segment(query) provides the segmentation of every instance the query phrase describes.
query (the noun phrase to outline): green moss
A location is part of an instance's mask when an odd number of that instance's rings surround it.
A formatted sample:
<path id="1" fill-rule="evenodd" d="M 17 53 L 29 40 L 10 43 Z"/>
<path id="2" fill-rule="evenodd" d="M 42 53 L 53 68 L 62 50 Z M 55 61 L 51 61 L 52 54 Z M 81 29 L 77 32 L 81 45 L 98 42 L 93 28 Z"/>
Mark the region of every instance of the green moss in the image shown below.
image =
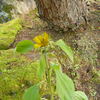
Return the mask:
<path id="1" fill-rule="evenodd" d="M 21 55 L 17 53 L 16 54 L 14 50 L 1 50 L 0 53 L 0 100 L 21 100 L 23 94 L 25 89 L 29 87 L 37 82 L 38 82 L 36 75 L 37 66 L 37 62 L 33 62 L 33 61 L 28 59 L 24 56 Z"/>
<path id="2" fill-rule="evenodd" d="M 96 83 L 96 84 L 100 84 L 100 71 L 94 70 L 92 73 L 93 76 L 92 81 Z"/>
<path id="3" fill-rule="evenodd" d="M 2 24 L 0 24 L 0 49 L 7 49 L 14 40 L 16 35 L 19 31 L 20 30 L 22 29 L 22 25 L 21 24 L 22 20 L 18 18 L 16 19 L 14 19 L 6 23 Z"/>

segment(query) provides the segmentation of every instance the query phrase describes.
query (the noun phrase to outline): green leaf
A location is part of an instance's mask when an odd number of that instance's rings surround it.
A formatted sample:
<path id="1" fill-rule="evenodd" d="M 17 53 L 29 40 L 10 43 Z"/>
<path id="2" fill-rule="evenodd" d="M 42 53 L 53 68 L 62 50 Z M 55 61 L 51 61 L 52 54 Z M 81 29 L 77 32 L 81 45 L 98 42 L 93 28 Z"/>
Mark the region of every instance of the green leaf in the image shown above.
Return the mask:
<path id="1" fill-rule="evenodd" d="M 24 92 L 23 100 L 40 100 L 39 89 L 39 85 L 35 85 L 27 89 L 25 93 Z"/>
<path id="2" fill-rule="evenodd" d="M 73 99 L 76 100 L 88 100 L 88 98 L 84 92 L 80 91 L 75 91 L 73 95 Z"/>
<path id="3" fill-rule="evenodd" d="M 46 66 L 47 66 L 46 63 L 46 55 L 44 54 L 42 54 L 40 60 L 40 65 L 38 71 L 38 75 L 41 80 L 43 76 L 44 75 Z"/>
<path id="4" fill-rule="evenodd" d="M 65 42 L 61 39 L 57 41 L 56 44 L 58 46 L 66 53 L 71 60 L 73 63 L 74 61 L 74 55 L 72 50 L 67 44 L 66 46 Z"/>
<path id="5" fill-rule="evenodd" d="M 17 52 L 24 53 L 31 51 L 33 49 L 34 43 L 32 41 L 28 40 L 24 40 L 22 41 L 21 41 L 17 44 L 16 49 Z"/>
<path id="6" fill-rule="evenodd" d="M 56 71 L 58 70 L 54 71 L 56 72 L 56 88 L 58 95 L 59 96 L 61 100 L 73 100 L 72 97 L 73 94 L 75 90 L 73 82 L 69 77 L 60 71 Z"/>
<path id="7" fill-rule="evenodd" d="M 54 71 L 59 70 L 60 70 L 60 66 L 56 63 L 52 62 L 50 62 L 50 65 L 51 67 Z"/>

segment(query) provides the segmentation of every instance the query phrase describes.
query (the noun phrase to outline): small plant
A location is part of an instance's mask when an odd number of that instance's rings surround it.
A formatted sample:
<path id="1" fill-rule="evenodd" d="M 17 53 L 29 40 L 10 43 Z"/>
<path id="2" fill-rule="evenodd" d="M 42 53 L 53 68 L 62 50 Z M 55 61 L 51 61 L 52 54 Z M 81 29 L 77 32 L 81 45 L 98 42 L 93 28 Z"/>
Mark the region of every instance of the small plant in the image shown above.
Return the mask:
<path id="1" fill-rule="evenodd" d="M 69 46 L 65 44 L 63 40 L 61 40 L 61 39 L 55 42 L 49 40 L 49 37 L 47 33 L 44 33 L 44 34 L 37 36 L 32 40 L 34 41 L 26 40 L 22 41 L 17 44 L 16 51 L 20 52 L 21 53 L 25 53 L 30 51 L 34 49 L 35 50 L 39 51 L 40 53 L 39 68 L 37 73 L 40 80 L 40 82 L 34 85 L 27 89 L 23 97 L 23 100 L 56 100 L 54 99 L 58 100 L 60 98 L 60 100 L 88 100 L 88 99 L 84 92 L 79 91 L 75 91 L 75 89 L 73 81 L 67 75 L 62 72 L 61 66 L 58 61 L 55 55 L 56 54 L 53 54 L 53 50 L 57 49 L 58 47 L 62 49 L 66 54 L 72 62 L 73 64 L 74 62 L 74 57 L 73 52 Z M 40 86 L 41 88 L 43 84 L 47 83 L 47 90 L 49 90 L 49 93 L 44 95 L 48 95 L 50 97 L 46 98 L 44 97 L 46 96 L 41 96 L 40 91 Z M 49 56 L 49 55 L 53 55 L 54 56 L 54 59 L 50 59 Z M 57 97 L 58 99 L 56 99 Z"/>

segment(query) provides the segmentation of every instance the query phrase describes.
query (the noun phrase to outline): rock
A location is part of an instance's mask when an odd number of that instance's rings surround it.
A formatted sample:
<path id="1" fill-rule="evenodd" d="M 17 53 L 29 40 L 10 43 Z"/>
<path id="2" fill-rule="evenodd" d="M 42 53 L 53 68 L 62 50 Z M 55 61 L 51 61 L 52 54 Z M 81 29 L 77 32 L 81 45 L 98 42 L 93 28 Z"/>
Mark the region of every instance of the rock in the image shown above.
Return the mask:
<path id="1" fill-rule="evenodd" d="M 6 0 L 3 0 L 3 2 L 11 5 L 14 6 L 14 10 L 13 8 L 12 12 L 14 15 L 15 16 L 19 14 L 26 14 L 30 12 L 30 11 L 35 9 L 36 7 L 35 1 L 33 0 L 8 0 L 10 1 Z"/>
<path id="2" fill-rule="evenodd" d="M 22 20 L 18 18 L 17 18 L 15 19 L 14 19 L 6 23 L 0 24 L 0 50 L 3 49 L 8 49 L 8 48 L 13 42 L 18 32 L 22 29 L 22 24 L 21 26 Z"/>
<path id="3" fill-rule="evenodd" d="M 12 19 L 12 16 L 11 11 L 13 8 L 13 6 L 5 3 L 1 1 L 0 2 L 0 23 L 3 23 L 8 21 Z"/>

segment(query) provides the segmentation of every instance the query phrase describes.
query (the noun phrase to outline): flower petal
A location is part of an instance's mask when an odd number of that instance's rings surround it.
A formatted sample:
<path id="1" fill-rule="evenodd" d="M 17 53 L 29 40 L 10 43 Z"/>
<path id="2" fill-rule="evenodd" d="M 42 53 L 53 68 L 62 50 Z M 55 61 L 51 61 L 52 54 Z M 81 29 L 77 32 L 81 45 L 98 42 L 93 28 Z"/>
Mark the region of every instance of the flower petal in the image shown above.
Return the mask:
<path id="1" fill-rule="evenodd" d="M 36 49 L 37 48 L 47 46 L 49 42 L 49 37 L 47 33 L 45 31 L 44 34 L 36 36 L 33 40 L 34 41 L 37 43 L 34 45 Z"/>
<path id="2" fill-rule="evenodd" d="M 42 36 L 40 35 L 38 36 L 37 36 L 32 40 L 35 41 L 37 43 L 41 43 L 41 40 Z"/>
<path id="3" fill-rule="evenodd" d="M 45 31 L 44 34 L 44 39 L 47 40 L 48 40 L 49 37 L 47 33 Z"/>
<path id="4" fill-rule="evenodd" d="M 34 48 L 40 48 L 42 46 L 40 44 L 36 44 L 35 43 Z"/>

